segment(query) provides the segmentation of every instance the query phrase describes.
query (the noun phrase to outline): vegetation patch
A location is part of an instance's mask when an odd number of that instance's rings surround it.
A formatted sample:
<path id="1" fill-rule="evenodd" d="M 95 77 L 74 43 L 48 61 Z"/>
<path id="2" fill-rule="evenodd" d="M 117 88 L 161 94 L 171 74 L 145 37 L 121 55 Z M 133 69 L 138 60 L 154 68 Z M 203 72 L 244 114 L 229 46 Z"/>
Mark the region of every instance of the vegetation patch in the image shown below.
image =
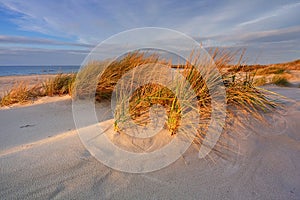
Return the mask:
<path id="1" fill-rule="evenodd" d="M 252 120 L 256 120 L 260 122 L 264 121 L 264 113 L 273 111 L 278 106 L 277 102 L 269 97 L 272 93 L 255 86 L 265 84 L 265 78 L 255 79 L 255 74 L 248 72 L 243 75 L 238 74 L 237 70 L 225 70 L 233 60 L 234 56 L 227 52 L 221 52 L 217 50 L 212 54 L 217 67 L 221 71 L 222 79 L 219 79 L 214 70 L 207 70 L 201 73 L 197 69 L 197 64 L 205 68 L 203 69 L 211 69 L 201 64 L 201 55 L 192 52 L 189 60 L 184 64 L 180 64 L 177 69 L 172 62 L 166 62 L 162 60 L 156 55 L 151 55 L 140 52 L 129 53 L 122 57 L 114 61 L 96 61 L 88 63 L 79 73 L 75 82 L 75 74 L 66 75 L 61 73 L 54 78 L 46 81 L 40 85 L 29 88 L 23 83 L 16 86 L 1 98 L 1 106 L 11 105 L 10 104 L 27 102 L 41 96 L 48 96 L 69 94 L 74 98 L 95 98 L 96 101 L 101 101 L 105 99 L 110 99 L 114 89 L 123 75 L 132 70 L 135 70 L 144 64 L 162 64 L 172 70 L 177 70 L 181 78 L 174 77 L 176 84 L 168 88 L 162 85 L 153 83 L 146 83 L 139 87 L 134 86 L 134 79 L 126 81 L 120 86 L 134 91 L 130 97 L 121 96 L 116 99 L 117 106 L 115 112 L 115 117 L 114 126 L 116 131 L 119 131 L 122 124 L 126 124 L 128 120 L 134 120 L 138 125 L 145 126 L 150 121 L 149 110 L 154 105 L 160 105 L 165 108 L 167 117 L 165 126 L 169 131 L 171 135 L 176 134 L 180 128 L 188 136 L 191 130 L 196 130 L 196 137 L 193 142 L 199 147 L 206 135 L 207 130 L 212 117 L 212 100 L 211 91 L 207 88 L 213 88 L 220 83 L 223 83 L 226 94 L 227 115 L 225 127 L 233 121 L 238 121 L 238 114 L 243 113 Z M 182 119 L 192 111 L 199 113 L 200 118 L 198 124 L 182 124 Z M 274 76 L 272 82 L 281 86 L 286 86 L 290 83 L 281 75 L 282 71 L 276 69 L 279 75 Z M 142 79 L 151 76 L 163 76 L 162 72 L 154 67 L 152 71 L 148 71 L 136 78 Z M 129 112 L 125 112 L 125 102 L 121 102 L 127 98 L 129 99 Z M 247 120 L 241 120 L 241 126 L 247 126 Z M 179 101 L 179 96 L 184 96 L 184 102 Z M 186 88 L 191 88 L 192 93 L 186 92 Z M 223 106 L 216 104 L 217 108 Z M 195 100 L 196 104 L 190 103 Z M 203 77 L 209 77 L 208 80 Z"/>
<path id="2" fill-rule="evenodd" d="M 276 85 L 279 86 L 287 87 L 291 85 L 291 84 L 287 79 L 285 76 L 280 75 L 277 75 L 273 76 L 273 77 L 271 82 Z"/>
<path id="3" fill-rule="evenodd" d="M 253 83 L 254 86 L 262 86 L 268 83 L 267 82 L 267 81 L 265 77 L 258 77 L 260 78 L 256 78 Z"/>
<path id="4" fill-rule="evenodd" d="M 33 101 L 39 97 L 48 96 L 61 95 L 70 94 L 71 96 L 73 84 L 75 80 L 75 74 L 58 74 L 58 75 L 32 87 L 27 86 L 29 85 L 29 84 L 25 82 L 21 82 L 14 85 L 12 89 L 6 92 L 4 96 L 0 98 L 0 106 L 8 106 L 13 104 L 20 103 L 22 104 L 28 102 Z"/>

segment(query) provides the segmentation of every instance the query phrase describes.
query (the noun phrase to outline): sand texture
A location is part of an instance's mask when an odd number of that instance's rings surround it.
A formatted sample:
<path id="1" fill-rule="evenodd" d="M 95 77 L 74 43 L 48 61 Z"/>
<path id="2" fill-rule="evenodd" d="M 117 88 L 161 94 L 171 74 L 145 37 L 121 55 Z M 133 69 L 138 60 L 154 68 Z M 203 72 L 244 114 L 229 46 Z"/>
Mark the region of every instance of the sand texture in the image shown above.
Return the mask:
<path id="1" fill-rule="evenodd" d="M 270 87 L 270 89 L 288 97 L 285 101 L 286 106 L 280 115 L 270 116 L 271 127 L 265 127 L 258 124 L 251 124 L 251 129 L 235 129 L 232 134 L 242 135 L 236 139 L 238 153 L 229 160 L 225 160 L 212 153 L 205 159 L 198 159 L 196 149 L 190 148 L 174 163 L 169 166 L 158 171 L 144 174 L 133 174 L 116 171 L 104 165 L 95 159 L 83 145 L 75 129 L 72 114 L 71 98 L 65 97 L 61 99 L 45 98 L 38 104 L 0 109 L 0 199 L 238 199 L 300 199 L 300 104 L 300 89 L 294 88 L 288 88 Z M 124 143 L 120 138 L 115 138 L 115 142 Z M 99 110 L 99 115 L 105 111 Z"/>

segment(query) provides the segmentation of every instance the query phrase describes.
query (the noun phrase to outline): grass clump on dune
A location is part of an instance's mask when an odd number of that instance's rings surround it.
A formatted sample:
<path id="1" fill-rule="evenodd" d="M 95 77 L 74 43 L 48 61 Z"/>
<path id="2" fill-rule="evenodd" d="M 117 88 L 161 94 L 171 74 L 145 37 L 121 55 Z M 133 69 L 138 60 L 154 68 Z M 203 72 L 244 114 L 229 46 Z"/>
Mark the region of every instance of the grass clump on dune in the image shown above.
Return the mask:
<path id="1" fill-rule="evenodd" d="M 116 99 L 118 105 L 115 111 L 115 130 L 120 130 L 121 126 L 131 120 L 143 127 L 149 123 L 150 119 L 149 110 L 154 105 L 159 105 L 165 108 L 166 113 L 165 128 L 173 135 L 177 133 L 179 129 L 183 131 L 188 135 L 191 129 L 196 130 L 197 134 L 193 142 L 199 146 L 204 141 L 209 124 L 212 118 L 212 93 L 217 91 L 209 91 L 209 88 L 213 88 L 221 82 L 224 83 L 225 96 L 227 108 L 225 111 L 227 115 L 225 127 L 229 126 L 232 120 L 237 121 L 237 114 L 243 113 L 258 121 L 263 121 L 265 112 L 273 111 L 278 104 L 267 96 L 271 93 L 255 86 L 265 83 L 265 80 L 255 81 L 254 75 L 250 72 L 243 75 L 238 74 L 237 70 L 226 70 L 238 54 L 217 50 L 215 50 L 210 52 L 215 62 L 217 68 L 221 73 L 221 80 L 219 80 L 214 71 L 208 66 L 200 60 L 202 55 L 192 52 L 189 60 L 185 64 L 175 65 L 160 59 L 158 55 L 138 52 L 129 53 L 119 59 L 112 61 L 97 61 L 89 62 L 78 74 L 75 82 L 75 74 L 68 75 L 60 74 L 54 78 L 46 81 L 40 85 L 30 88 L 23 84 L 15 87 L 1 98 L 1 106 L 25 102 L 40 96 L 48 96 L 69 94 L 75 97 L 83 98 L 89 95 L 97 101 L 111 98 L 115 88 L 123 78 L 129 71 L 132 75 L 120 85 L 121 89 L 134 92 L 129 96 L 125 96 L 128 94 L 118 94 L 120 98 Z M 175 71 L 178 75 L 174 76 L 175 84 L 168 87 L 155 83 L 147 82 L 148 78 L 164 77 L 168 75 L 168 71 L 164 71 L 160 70 L 159 65 L 164 65 L 168 69 Z M 185 129 L 182 120 L 192 112 L 196 112 L 200 115 L 198 124 L 188 124 Z M 144 70 L 142 74 L 136 73 L 135 75 L 135 70 L 139 70 L 142 66 L 148 64 L 156 66 L 147 71 Z M 274 83 L 286 85 L 286 80 L 278 77 Z M 125 112 L 125 101 L 126 97 L 129 101 L 128 106 L 129 112 Z M 206 70 L 199 72 L 196 66 L 199 66 Z M 139 86 L 136 81 L 138 79 L 143 84 Z M 241 125 L 245 125 L 245 121 L 241 120 Z M 184 97 L 181 103 L 179 97 Z M 221 108 L 222 105 L 213 105 Z M 196 104 L 190 103 L 195 100 Z M 280 74 L 282 71 L 276 71 Z M 236 66 L 240 66 L 239 62 Z"/>
<path id="2" fill-rule="evenodd" d="M 274 85 L 280 86 L 287 87 L 291 85 L 290 83 L 285 76 L 280 75 L 276 75 L 274 76 L 273 77 L 271 83 L 276 84 Z"/>
<path id="3" fill-rule="evenodd" d="M 262 86 L 268 83 L 267 82 L 267 81 L 265 77 L 259 77 L 261 78 L 257 78 L 253 81 L 253 85 L 258 86 Z"/>
<path id="4" fill-rule="evenodd" d="M 31 88 L 28 88 L 28 84 L 22 82 L 14 85 L 12 89 L 5 94 L 0 100 L 1 106 L 6 106 L 17 103 L 25 103 L 36 98 L 36 96 L 40 95 L 39 89 L 35 87 Z"/>
<path id="5" fill-rule="evenodd" d="M 93 93 L 91 94 L 97 98 L 95 99 L 99 101 L 102 99 L 106 99 L 110 98 L 115 86 L 120 78 L 127 72 L 140 65 L 150 63 L 155 63 L 159 62 L 158 56 L 154 54 L 147 57 L 144 53 L 135 52 L 127 54 L 123 57 L 113 61 L 108 60 L 102 61 L 92 61 L 86 64 L 80 71 L 77 76 L 75 85 L 77 94 L 73 95 L 78 97 L 83 96 Z M 96 91 L 90 91 L 94 89 L 94 85 L 97 85 Z M 100 78 L 98 76 L 101 71 Z M 89 82 L 93 80 L 93 83 Z M 103 71 L 104 67 L 106 69 Z"/>
<path id="6" fill-rule="evenodd" d="M 176 70 L 183 76 L 185 81 L 188 81 L 189 86 L 182 82 L 169 89 L 159 84 L 144 84 L 143 87 L 134 87 L 134 81 L 131 82 L 130 78 L 124 82 L 124 88 L 130 89 L 130 87 L 136 91 L 130 97 L 124 96 L 124 98 L 129 98 L 129 112 L 125 115 L 122 98 L 116 100 L 120 106 L 116 107 L 115 116 L 115 130 L 120 130 L 121 126 L 131 120 L 135 121 L 138 125 L 145 126 L 149 121 L 149 113 L 150 107 L 157 104 L 163 106 L 166 111 L 167 117 L 165 126 L 169 131 L 171 135 L 177 133 L 178 128 L 182 126 L 182 120 L 187 112 L 197 110 L 200 114 L 200 123 L 186 129 L 187 135 L 190 128 L 197 130 L 197 135 L 195 139 L 195 144 L 201 144 L 206 134 L 208 123 L 211 119 L 212 109 L 211 94 L 208 88 L 219 81 L 214 79 L 215 75 L 213 71 L 206 71 L 204 76 L 211 77 L 209 82 L 204 81 L 203 75 L 190 63 L 203 64 L 200 60 L 201 56 L 194 53 L 191 56 L 191 60 L 179 65 L 178 70 L 173 64 L 169 64 L 152 55 L 148 56 L 139 52 L 135 52 L 126 55 L 119 60 L 112 62 L 110 67 L 101 74 L 101 78 L 98 79 L 95 99 L 100 102 L 101 99 L 110 98 L 114 88 L 117 84 L 118 80 L 127 72 L 136 68 L 138 69 L 140 65 L 150 63 L 162 63 L 171 69 Z M 235 119 L 237 109 L 259 121 L 263 121 L 263 113 L 271 111 L 277 106 L 276 102 L 268 98 L 268 92 L 256 87 L 255 88 L 254 77 L 247 74 L 243 77 L 239 76 L 233 71 L 229 72 L 225 70 L 221 74 L 224 82 L 226 93 L 226 101 L 228 108 L 226 111 L 227 115 L 227 120 Z M 221 71 L 227 67 L 234 57 L 229 53 L 223 53 L 215 52 L 214 59 L 218 69 Z M 196 96 L 191 95 L 187 97 L 187 101 L 182 106 L 176 95 L 181 95 L 185 87 L 191 87 Z M 143 75 L 137 78 L 141 79 L 158 76 L 160 73 L 148 71 L 148 77 Z M 188 101 L 193 98 L 197 100 L 197 105 L 187 104 Z M 88 88 L 80 87 L 85 84 L 79 84 L 79 91 L 84 91 Z"/>
<path id="7" fill-rule="evenodd" d="M 75 75 L 73 74 L 59 74 L 55 77 L 47 80 L 42 84 L 43 91 L 45 96 L 63 95 L 67 94 L 71 95 L 72 94 L 72 90 L 73 84 L 75 80 Z"/>
<path id="8" fill-rule="evenodd" d="M 0 106 L 7 106 L 18 103 L 24 103 L 32 101 L 40 97 L 46 96 L 63 95 L 67 94 L 71 95 L 72 91 L 73 84 L 75 79 L 75 74 L 59 74 L 52 78 L 51 78 L 39 84 L 37 84 L 29 88 L 29 84 L 24 82 L 16 83 L 18 84 L 14 85 L 12 89 L 7 92 L 4 96 L 0 98 Z"/>

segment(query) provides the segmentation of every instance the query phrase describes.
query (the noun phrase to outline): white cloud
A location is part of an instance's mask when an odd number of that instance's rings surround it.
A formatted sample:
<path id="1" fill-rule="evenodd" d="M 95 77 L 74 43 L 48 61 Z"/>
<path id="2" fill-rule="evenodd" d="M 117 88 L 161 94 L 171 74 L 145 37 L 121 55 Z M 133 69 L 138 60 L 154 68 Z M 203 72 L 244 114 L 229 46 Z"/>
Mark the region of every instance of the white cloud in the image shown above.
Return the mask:
<path id="1" fill-rule="evenodd" d="M 264 12 L 256 15 L 251 19 L 237 24 L 236 28 L 239 29 L 250 29 L 258 25 L 261 29 L 262 27 L 267 25 L 273 23 L 273 21 L 277 21 L 279 27 L 280 26 L 285 25 L 279 20 L 287 17 L 285 16 L 291 16 L 286 19 L 295 24 L 299 24 L 297 20 L 292 18 L 293 14 L 298 14 L 299 12 L 300 2 L 296 2 L 298 3 L 294 3 L 276 6 L 276 7 L 272 9 L 268 9 Z"/>
<path id="2" fill-rule="evenodd" d="M 30 37 L 16 36 L 0 35 L 0 43 L 2 44 L 6 43 L 11 44 L 30 44 L 28 45 L 36 44 L 47 45 L 66 46 L 72 46 L 83 47 L 87 47 L 91 48 L 95 46 L 89 44 L 83 43 L 68 42 L 64 42 L 56 40 L 47 39 L 43 38 L 34 38 Z"/>
<path id="3" fill-rule="evenodd" d="M 158 0 L 148 1 L 113 1 L 105 0 L 101 1 L 93 0 L 46 1 L 32 0 L 21 1 L 15 0 L 8 0 L 0 3 L 4 7 L 11 12 L 19 13 L 11 19 L 21 30 L 43 33 L 48 35 L 62 37 L 74 42 L 63 42 L 56 40 L 11 36 L 0 36 L 0 42 L 3 43 L 25 44 L 29 46 L 33 44 L 38 45 L 66 46 L 72 48 L 90 48 L 89 44 L 95 45 L 112 35 L 131 28 L 147 26 L 156 26 L 170 28 L 183 32 L 191 36 L 196 38 L 207 46 L 235 46 L 246 45 L 253 46 L 260 42 L 265 42 L 274 43 L 290 39 L 294 39 L 299 32 L 300 2 L 296 2 L 288 4 L 279 0 L 275 0 L 271 3 L 268 1 L 253 0 L 249 1 L 220 1 L 216 2 L 207 0 L 194 2 L 174 1 L 169 0 L 165 1 Z"/>

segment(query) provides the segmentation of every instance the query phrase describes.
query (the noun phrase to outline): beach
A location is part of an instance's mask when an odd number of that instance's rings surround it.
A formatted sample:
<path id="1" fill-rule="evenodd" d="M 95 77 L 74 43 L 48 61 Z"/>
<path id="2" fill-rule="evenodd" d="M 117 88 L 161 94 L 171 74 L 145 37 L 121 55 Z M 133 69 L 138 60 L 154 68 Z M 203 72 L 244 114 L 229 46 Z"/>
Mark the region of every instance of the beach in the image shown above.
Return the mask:
<path id="1" fill-rule="evenodd" d="M 55 97 L 44 97 L 33 103 L 0 108 L 0 199 L 279 199 L 300 199 L 300 136 L 299 132 L 300 128 L 300 89 L 274 86 L 266 86 L 265 88 L 285 96 L 282 100 L 284 107 L 279 114 L 269 116 L 271 126 L 267 127 L 260 124 L 249 124 L 250 129 L 233 129 L 232 135 L 237 135 L 235 143 L 238 150 L 231 159 L 226 160 L 213 153 L 203 159 L 198 158 L 197 150 L 191 146 L 176 162 L 160 170 L 148 173 L 134 174 L 117 171 L 106 166 L 94 158 L 84 146 L 77 133 L 72 114 L 72 101 L 69 96 Z M 26 76 L 24 77 L 0 77 L 1 89 L 11 87 L 17 81 L 41 81 L 49 76 Z M 98 116 L 102 114 L 104 110 L 99 110 Z"/>
<path id="2" fill-rule="evenodd" d="M 0 200 L 64 199 L 127 200 L 300 200 L 300 1 L 207 1 L 88 1 L 10 1 L 0 1 Z"/>

